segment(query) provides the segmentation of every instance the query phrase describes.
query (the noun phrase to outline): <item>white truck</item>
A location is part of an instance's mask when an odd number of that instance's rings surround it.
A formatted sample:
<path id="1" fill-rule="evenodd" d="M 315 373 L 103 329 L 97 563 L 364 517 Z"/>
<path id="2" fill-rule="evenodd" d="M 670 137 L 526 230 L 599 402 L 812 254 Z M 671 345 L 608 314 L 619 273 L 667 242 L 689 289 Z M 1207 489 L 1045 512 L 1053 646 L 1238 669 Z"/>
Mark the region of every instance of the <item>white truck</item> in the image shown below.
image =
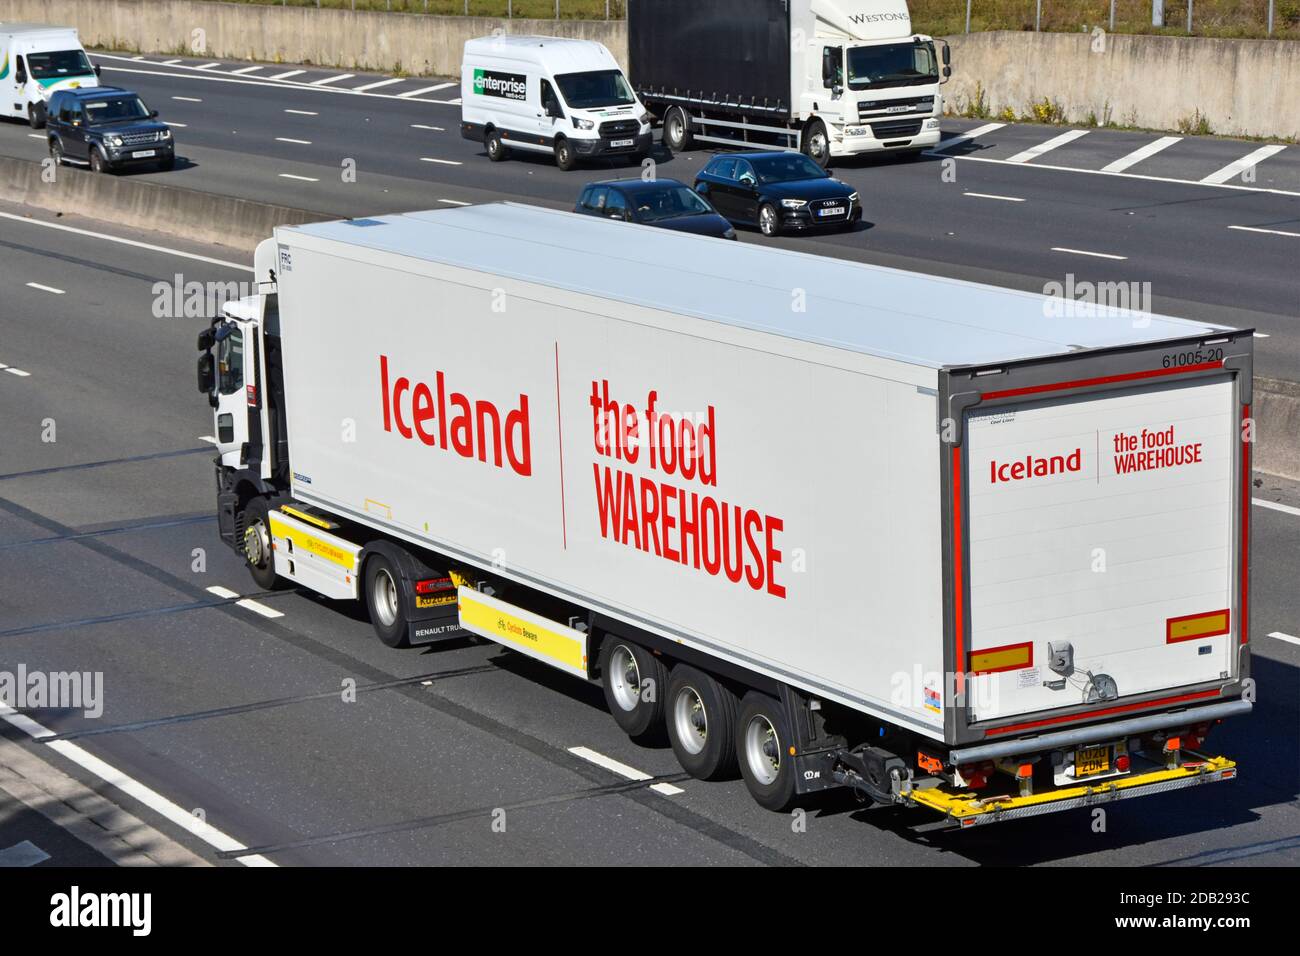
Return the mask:
<path id="1" fill-rule="evenodd" d="M 885 151 L 915 155 L 940 141 L 941 86 L 951 74 L 950 51 L 945 40 L 913 33 L 906 0 L 628 0 L 629 74 L 640 100 L 663 122 L 663 141 L 673 152 L 687 149 L 696 141 L 723 146 L 800 149 L 825 167 L 835 158 Z"/>
<path id="2" fill-rule="evenodd" d="M 48 101 L 59 90 L 99 86 L 99 67 L 91 65 L 74 28 L 28 23 L 0 22 L 0 116 L 26 119 L 32 128 L 42 128 L 46 123 Z"/>
<path id="3" fill-rule="evenodd" d="M 215 409 L 219 529 L 265 589 L 290 584 L 365 604 L 379 638 L 393 647 L 476 634 L 602 686 L 614 720 L 634 738 L 666 732 L 684 770 L 704 780 L 740 773 L 760 804 L 779 810 L 811 792 L 847 786 L 876 801 L 930 807 L 950 826 L 974 826 L 1233 778 L 1235 763 L 1202 748 L 1214 723 L 1250 711 L 1247 599 L 1252 333 L 1036 295 L 507 203 L 278 228 L 255 252 L 257 295 L 230 303 L 199 338 L 198 384 Z"/>

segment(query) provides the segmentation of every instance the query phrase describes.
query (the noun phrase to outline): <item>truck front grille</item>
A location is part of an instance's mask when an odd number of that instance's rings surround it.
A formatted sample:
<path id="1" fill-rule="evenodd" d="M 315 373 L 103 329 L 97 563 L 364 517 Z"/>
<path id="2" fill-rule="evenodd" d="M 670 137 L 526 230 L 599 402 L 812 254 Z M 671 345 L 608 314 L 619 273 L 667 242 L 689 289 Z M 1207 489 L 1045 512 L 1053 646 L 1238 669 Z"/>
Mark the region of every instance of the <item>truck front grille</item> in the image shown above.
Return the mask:
<path id="1" fill-rule="evenodd" d="M 634 137 L 639 133 L 640 123 L 634 119 L 609 121 L 602 123 L 599 128 L 599 132 L 602 138 Z"/>
<path id="2" fill-rule="evenodd" d="M 914 136 L 919 133 L 922 125 L 921 120 L 902 120 L 886 122 L 877 122 L 870 124 L 874 138 L 879 140 Z"/>

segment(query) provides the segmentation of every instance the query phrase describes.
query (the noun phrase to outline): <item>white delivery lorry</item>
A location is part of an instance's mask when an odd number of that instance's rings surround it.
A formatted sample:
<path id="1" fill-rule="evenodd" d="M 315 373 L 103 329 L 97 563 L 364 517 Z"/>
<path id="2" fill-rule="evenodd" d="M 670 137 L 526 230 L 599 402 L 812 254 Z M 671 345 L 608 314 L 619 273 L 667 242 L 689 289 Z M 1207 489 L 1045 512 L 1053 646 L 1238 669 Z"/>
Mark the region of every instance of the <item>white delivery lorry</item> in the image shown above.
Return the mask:
<path id="1" fill-rule="evenodd" d="M 99 67 L 92 65 L 81 44 L 75 28 L 0 21 L 0 115 L 27 119 L 32 128 L 43 128 L 49 99 L 58 90 L 98 86 Z"/>
<path id="2" fill-rule="evenodd" d="M 811 792 L 847 785 L 876 800 L 933 808 L 951 825 L 971 826 L 1230 779 L 1236 765 L 1203 749 L 1212 725 L 1248 710 L 1247 571 L 1252 333 L 1171 318 L 1071 304 L 1036 295 L 519 205 L 489 205 L 279 228 L 254 254 L 258 294 L 231 303 L 199 339 L 198 385 L 215 408 L 219 528 L 264 588 L 292 582 L 333 598 L 363 601 L 380 638 L 394 646 L 474 633 L 603 687 L 613 717 L 632 736 L 665 730 L 684 769 L 707 780 L 739 770 L 759 803 L 778 809 Z"/>
<path id="3" fill-rule="evenodd" d="M 468 40 L 465 44 L 461 75 L 462 137 L 484 144 L 487 155 L 493 162 L 508 158 L 511 149 L 550 154 L 562 170 L 572 169 L 583 159 L 610 156 L 646 157 L 651 153 L 653 136 L 649 117 L 609 50 L 600 42 L 558 37 L 498 35 Z"/>
<path id="4" fill-rule="evenodd" d="M 885 151 L 915 155 L 940 141 L 941 86 L 950 74 L 950 53 L 947 41 L 913 33 L 906 0 L 628 0 L 629 74 L 639 97 L 663 123 L 663 142 L 673 151 L 688 149 L 694 140 L 724 146 L 800 149 L 825 167 L 835 158 Z"/>

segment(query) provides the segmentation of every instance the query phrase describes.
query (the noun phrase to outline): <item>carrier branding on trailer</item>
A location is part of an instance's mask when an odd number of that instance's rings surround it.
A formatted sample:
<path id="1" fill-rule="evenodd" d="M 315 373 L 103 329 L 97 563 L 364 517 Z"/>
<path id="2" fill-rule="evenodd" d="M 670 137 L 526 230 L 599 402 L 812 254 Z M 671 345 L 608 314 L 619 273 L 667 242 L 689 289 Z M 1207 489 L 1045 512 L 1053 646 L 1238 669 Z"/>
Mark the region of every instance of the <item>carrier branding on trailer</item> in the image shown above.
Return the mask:
<path id="1" fill-rule="evenodd" d="M 200 337 L 199 386 L 215 409 L 219 530 L 264 588 L 292 581 L 333 598 L 363 601 L 380 639 L 394 647 L 477 635 L 603 687 L 612 716 L 633 737 L 665 727 L 684 770 L 703 780 L 739 772 L 761 805 L 784 809 L 804 794 L 846 786 L 878 802 L 928 808 L 946 825 L 970 827 L 1233 779 L 1237 766 L 1205 746 L 1218 721 L 1249 712 L 1248 567 L 1252 332 L 1105 308 L 1045 321 L 1040 296 L 515 205 L 492 205 L 281 228 L 256 251 L 257 295 L 231 303 Z M 806 312 L 790 314 L 788 288 L 813 289 Z M 1211 351 L 1212 360 L 1180 364 L 1169 357 Z M 492 341 L 465 339 L 467 319 Z"/>

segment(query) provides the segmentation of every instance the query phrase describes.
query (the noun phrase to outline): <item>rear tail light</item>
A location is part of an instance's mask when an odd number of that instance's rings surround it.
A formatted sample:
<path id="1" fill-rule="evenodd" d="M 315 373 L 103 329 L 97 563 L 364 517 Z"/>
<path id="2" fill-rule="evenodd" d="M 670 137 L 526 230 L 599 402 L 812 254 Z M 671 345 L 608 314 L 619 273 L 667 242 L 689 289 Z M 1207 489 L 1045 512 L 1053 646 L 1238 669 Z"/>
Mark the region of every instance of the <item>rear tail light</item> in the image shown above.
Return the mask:
<path id="1" fill-rule="evenodd" d="M 429 594 L 452 589 L 453 586 L 450 578 L 445 578 L 427 579 L 416 582 L 414 587 L 417 594 Z"/>
<path id="2" fill-rule="evenodd" d="M 1116 757 L 1114 765 L 1117 771 L 1122 772 L 1127 772 L 1130 768 L 1131 764 L 1130 757 L 1126 754 L 1121 754 Z"/>

